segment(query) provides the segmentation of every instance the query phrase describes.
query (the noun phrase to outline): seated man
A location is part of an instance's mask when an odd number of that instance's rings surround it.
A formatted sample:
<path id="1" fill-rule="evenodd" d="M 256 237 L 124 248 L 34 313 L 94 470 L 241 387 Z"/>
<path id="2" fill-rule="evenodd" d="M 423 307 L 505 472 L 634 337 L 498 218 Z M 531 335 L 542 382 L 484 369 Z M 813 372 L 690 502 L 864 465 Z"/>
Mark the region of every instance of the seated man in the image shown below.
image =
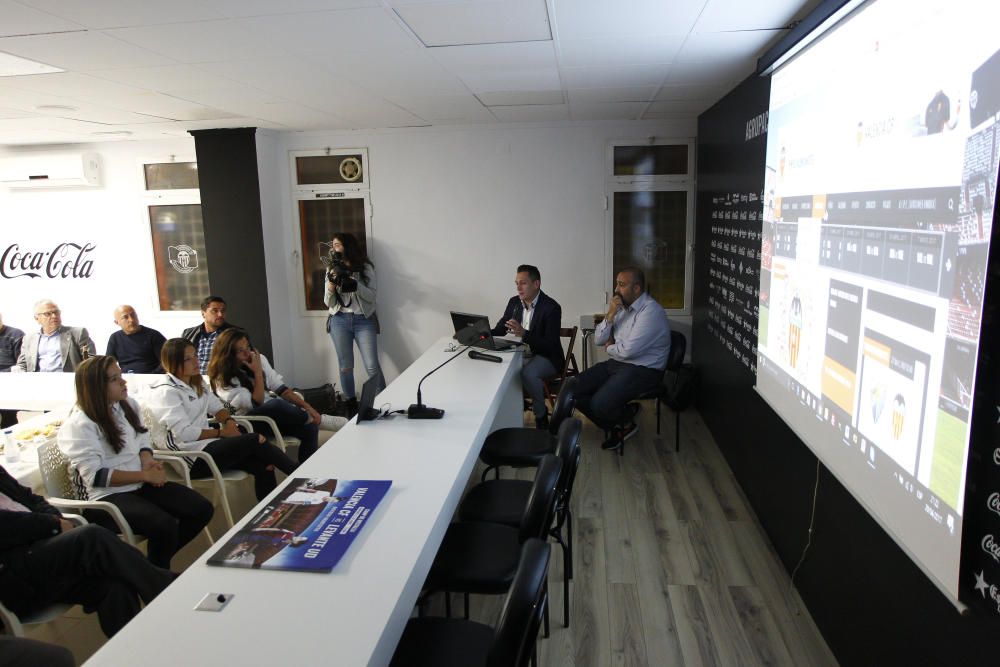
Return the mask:
<path id="1" fill-rule="evenodd" d="M 102 631 L 110 638 L 140 611 L 140 600 L 147 604 L 176 578 L 173 573 L 152 565 L 140 551 L 122 541 L 112 532 L 93 524 L 78 527 L 62 517 L 58 510 L 20 484 L 0 466 L 0 601 L 16 614 L 23 615 L 58 602 L 81 604 L 87 612 L 97 611 Z"/>
<path id="2" fill-rule="evenodd" d="M 21 353 L 17 361 L 17 367 L 20 371 L 33 372 L 74 372 L 77 366 L 87 357 L 96 355 L 96 347 L 86 328 L 62 326 L 61 312 L 57 305 L 49 300 L 41 300 L 34 305 L 35 319 L 42 327 L 39 331 L 28 333 L 23 339 Z"/>
<path id="3" fill-rule="evenodd" d="M 616 449 L 637 431 L 637 424 L 632 420 L 621 429 L 618 424 L 623 418 L 623 410 L 629 401 L 655 388 L 662 380 L 669 353 L 671 337 L 669 321 L 664 310 L 645 290 L 645 276 L 639 268 L 627 267 L 617 274 L 614 296 L 604 320 L 595 329 L 594 344 L 605 345 L 610 359 L 589 368 L 578 376 L 576 395 L 576 407 L 609 435 L 602 447 L 606 449 Z"/>
<path id="4" fill-rule="evenodd" d="M 24 332 L 19 329 L 4 324 L 0 315 L 0 372 L 9 372 L 11 367 L 15 365 L 20 354 Z"/>
<path id="5" fill-rule="evenodd" d="M 184 330 L 181 337 L 194 343 L 198 358 L 200 373 L 206 374 L 211 355 L 212 349 L 219 334 L 223 331 L 234 326 L 226 321 L 226 304 L 223 297 L 211 295 L 204 299 L 201 305 L 202 324 Z"/>
<path id="6" fill-rule="evenodd" d="M 8 372 L 15 365 L 20 354 L 24 332 L 19 329 L 4 324 L 0 315 L 0 372 Z M 5 428 L 16 423 L 16 410 L 0 410 L 0 428 Z"/>
<path id="7" fill-rule="evenodd" d="M 123 373 L 159 374 L 164 372 L 160 362 L 160 353 L 166 339 L 159 331 L 140 325 L 136 311 L 129 305 L 122 305 L 114 310 L 114 323 L 120 327 L 120 331 L 114 332 L 109 338 L 106 355 L 115 357 Z"/>
<path id="8" fill-rule="evenodd" d="M 522 384 L 526 393 L 532 400 L 532 408 L 537 428 L 549 428 L 543 381 L 560 374 L 564 363 L 564 354 L 560 340 L 561 308 L 559 304 L 540 289 L 540 273 L 537 267 L 530 265 L 519 265 L 514 279 L 517 295 L 510 299 L 503 314 L 492 333 L 498 336 L 507 333 L 521 337 L 522 341 L 529 349 L 530 355 L 526 354 L 521 373 Z"/>

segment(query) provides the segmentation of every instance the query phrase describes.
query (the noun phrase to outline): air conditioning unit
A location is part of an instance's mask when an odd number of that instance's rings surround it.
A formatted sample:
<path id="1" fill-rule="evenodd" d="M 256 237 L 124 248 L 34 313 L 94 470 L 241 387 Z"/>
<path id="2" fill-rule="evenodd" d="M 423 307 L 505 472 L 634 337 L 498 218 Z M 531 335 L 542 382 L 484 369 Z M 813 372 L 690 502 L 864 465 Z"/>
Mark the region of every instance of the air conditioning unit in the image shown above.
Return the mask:
<path id="1" fill-rule="evenodd" d="M 92 152 L 60 153 L 54 152 L 24 153 L 23 154 L 0 158 L 0 184 L 13 189 L 83 187 L 97 187 L 101 185 L 99 154 Z"/>

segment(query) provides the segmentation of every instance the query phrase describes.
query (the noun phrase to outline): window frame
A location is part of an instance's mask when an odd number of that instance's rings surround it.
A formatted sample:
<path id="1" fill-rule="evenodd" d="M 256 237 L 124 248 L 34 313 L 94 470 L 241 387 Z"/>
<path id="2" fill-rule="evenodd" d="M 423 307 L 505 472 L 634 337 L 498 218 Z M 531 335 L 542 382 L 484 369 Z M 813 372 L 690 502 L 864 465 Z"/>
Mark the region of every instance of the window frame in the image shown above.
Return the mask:
<path id="1" fill-rule="evenodd" d="M 200 313 L 200 309 L 186 310 L 161 309 L 159 297 L 159 286 L 156 270 L 156 260 L 152 232 L 152 221 L 150 217 L 150 207 L 155 206 L 190 205 L 201 205 L 200 188 L 194 188 L 151 190 L 147 189 L 145 167 L 150 164 L 179 163 L 191 162 L 197 164 L 197 158 L 192 152 L 166 155 L 148 155 L 137 160 L 138 189 L 140 194 L 141 219 L 145 227 L 145 235 L 147 247 L 148 273 L 153 290 L 148 306 L 158 315 L 167 318 L 173 318 L 185 322 L 191 319 L 192 313 Z"/>
<path id="2" fill-rule="evenodd" d="M 370 164 L 367 148 L 328 148 L 323 149 L 289 150 L 289 177 L 293 196 L 316 193 L 369 191 L 370 187 Z M 351 156 L 359 154 L 362 156 L 362 177 L 360 182 L 352 183 L 298 184 L 296 180 L 296 159 L 300 157 L 322 157 Z"/>
<path id="3" fill-rule="evenodd" d="M 606 156 L 605 228 L 605 275 L 611 276 L 614 269 L 614 197 L 616 192 L 654 192 L 661 191 L 686 193 L 684 300 L 684 308 L 663 308 L 669 317 L 691 317 L 693 313 L 694 271 L 695 205 L 696 199 L 695 138 L 675 139 L 647 139 L 619 140 L 608 141 Z M 688 145 L 688 173 L 681 175 L 668 175 L 614 176 L 614 148 L 620 146 L 661 145 L 682 145 Z M 610 277 L 608 283 L 609 287 L 605 293 L 605 304 L 611 300 Z"/>

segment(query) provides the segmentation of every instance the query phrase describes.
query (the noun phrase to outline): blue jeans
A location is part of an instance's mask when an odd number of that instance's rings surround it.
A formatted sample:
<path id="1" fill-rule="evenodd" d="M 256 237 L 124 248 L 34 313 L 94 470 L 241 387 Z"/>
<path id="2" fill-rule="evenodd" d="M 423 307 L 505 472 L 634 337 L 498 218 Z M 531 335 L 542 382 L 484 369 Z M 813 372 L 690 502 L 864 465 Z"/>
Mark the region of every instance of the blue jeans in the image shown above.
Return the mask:
<path id="1" fill-rule="evenodd" d="M 610 359 L 589 368 L 579 375 L 575 395 L 575 407 L 592 421 L 596 425 L 606 431 L 611 430 L 621 418 L 623 409 L 628 402 L 653 389 L 662 381 L 663 371 Z"/>
<path id="2" fill-rule="evenodd" d="M 337 353 L 342 391 L 347 399 L 356 399 L 354 375 L 354 342 L 356 342 L 369 378 L 378 375 L 377 391 L 382 391 L 386 386 L 379 364 L 378 356 L 376 322 L 373 317 L 368 319 L 359 313 L 347 313 L 339 312 L 330 318 L 330 335 Z"/>
<path id="3" fill-rule="evenodd" d="M 549 359 L 541 356 L 534 356 L 530 358 L 525 358 L 521 372 L 521 378 L 524 391 L 532 400 L 532 410 L 536 418 L 543 417 L 547 412 L 543 381 L 559 375 Z"/>
<path id="4" fill-rule="evenodd" d="M 309 417 L 305 410 L 281 398 L 274 397 L 249 411 L 246 415 L 251 416 L 259 415 L 273 418 L 280 432 L 300 439 L 298 455 L 299 464 L 303 462 L 313 454 L 318 449 L 318 437 L 319 425 L 308 423 Z M 269 426 L 256 422 L 252 422 L 255 431 L 272 436 Z"/>

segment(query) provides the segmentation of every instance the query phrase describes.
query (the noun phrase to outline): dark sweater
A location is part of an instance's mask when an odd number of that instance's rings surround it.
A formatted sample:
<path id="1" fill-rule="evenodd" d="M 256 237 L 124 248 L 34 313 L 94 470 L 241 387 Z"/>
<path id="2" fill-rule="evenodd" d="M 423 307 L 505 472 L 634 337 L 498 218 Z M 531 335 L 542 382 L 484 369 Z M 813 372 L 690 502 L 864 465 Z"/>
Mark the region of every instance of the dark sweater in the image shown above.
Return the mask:
<path id="1" fill-rule="evenodd" d="M 123 372 L 142 373 L 150 374 L 164 372 L 160 364 L 160 353 L 166 339 L 161 333 L 154 329 L 143 326 L 136 333 L 129 335 L 120 330 L 111 335 L 108 342 L 106 354 L 117 359 Z"/>
<path id="2" fill-rule="evenodd" d="M 10 368 L 16 363 L 21 351 L 21 343 L 24 336 L 24 332 L 16 328 L 5 325 L 0 326 L 0 372 L 9 372 Z"/>

